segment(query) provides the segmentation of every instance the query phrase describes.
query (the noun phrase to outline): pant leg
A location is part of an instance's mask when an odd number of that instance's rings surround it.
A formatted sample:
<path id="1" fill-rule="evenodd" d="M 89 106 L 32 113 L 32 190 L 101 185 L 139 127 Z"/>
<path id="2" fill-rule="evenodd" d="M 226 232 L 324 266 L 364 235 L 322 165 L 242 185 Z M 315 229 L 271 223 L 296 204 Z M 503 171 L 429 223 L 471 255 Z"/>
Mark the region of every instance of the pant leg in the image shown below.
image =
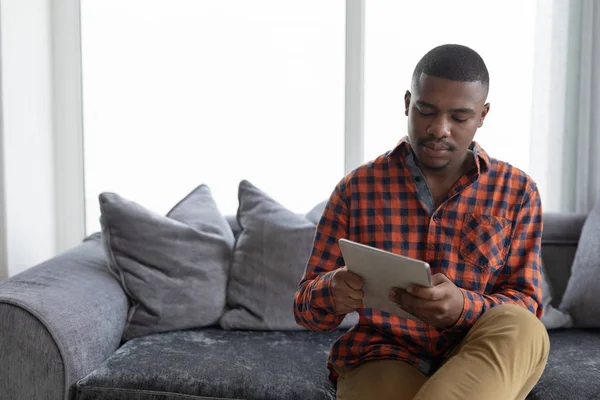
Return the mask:
<path id="1" fill-rule="evenodd" d="M 339 375 L 337 383 L 337 400 L 411 400 L 428 378 L 418 370 L 405 362 L 393 360 L 375 360 L 366 362 L 356 367 L 350 368 L 335 367 L 336 371 Z"/>
<path id="2" fill-rule="evenodd" d="M 514 305 L 501 305 L 486 311 L 470 330 L 455 352 L 423 386 L 416 396 L 414 400 L 453 399 L 467 400 L 472 399 L 500 400 L 515 399 L 521 400 L 525 398 L 541 376 L 546 364 L 550 347 L 548 335 L 545 327 L 531 312 L 522 307 Z"/>

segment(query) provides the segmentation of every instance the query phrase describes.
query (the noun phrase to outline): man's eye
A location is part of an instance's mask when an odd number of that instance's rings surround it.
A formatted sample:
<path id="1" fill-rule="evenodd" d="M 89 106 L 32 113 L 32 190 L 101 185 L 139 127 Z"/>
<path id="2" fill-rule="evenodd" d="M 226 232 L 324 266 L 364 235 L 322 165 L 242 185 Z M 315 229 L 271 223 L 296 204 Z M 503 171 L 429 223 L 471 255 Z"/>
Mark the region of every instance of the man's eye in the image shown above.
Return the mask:
<path id="1" fill-rule="evenodd" d="M 423 116 L 431 116 L 435 113 L 431 112 L 427 112 L 421 111 L 421 110 L 417 108 L 417 111 Z"/>
<path id="2" fill-rule="evenodd" d="M 453 120 L 457 121 L 455 122 L 463 123 L 469 120 L 469 118 L 463 118 L 453 117 Z"/>

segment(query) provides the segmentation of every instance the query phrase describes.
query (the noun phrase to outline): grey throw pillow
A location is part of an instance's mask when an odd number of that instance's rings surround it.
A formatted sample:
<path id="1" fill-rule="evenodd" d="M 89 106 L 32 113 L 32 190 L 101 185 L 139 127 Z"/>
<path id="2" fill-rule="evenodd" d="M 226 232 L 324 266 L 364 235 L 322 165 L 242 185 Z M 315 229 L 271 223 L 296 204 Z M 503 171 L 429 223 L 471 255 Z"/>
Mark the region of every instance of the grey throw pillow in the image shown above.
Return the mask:
<path id="1" fill-rule="evenodd" d="M 99 196 L 101 211 L 102 236 L 110 270 L 120 282 L 130 301 L 130 307 L 123 337 L 126 340 L 153 333 L 208 326 L 217 323 L 224 311 L 228 270 L 234 239 L 230 226 L 219 211 L 207 186 L 200 185 L 179 203 L 165 217 L 150 211 L 135 202 L 129 201 L 113 193 L 103 193 Z"/>
<path id="2" fill-rule="evenodd" d="M 293 299 L 310 255 L 317 225 L 308 218 L 290 211 L 247 181 L 242 181 L 239 186 L 239 207 L 237 217 L 242 230 L 236 242 L 232 258 L 230 279 L 227 291 L 227 303 L 230 308 L 223 316 L 220 322 L 221 327 L 225 329 L 268 330 L 302 330 L 306 329 L 296 323 L 293 314 Z M 346 328 L 356 323 L 358 316 L 354 313 L 347 316 L 340 328 Z"/>
<path id="3" fill-rule="evenodd" d="M 543 306 L 543 314 L 541 318 L 541 321 L 548 330 L 557 329 L 564 329 L 573 327 L 573 322 L 571 317 L 567 312 L 559 310 L 552 306 L 551 303 L 553 296 L 553 292 L 548 280 L 545 269 L 542 262 L 541 274 L 542 278 Z"/>
<path id="4" fill-rule="evenodd" d="M 306 218 L 314 224 L 317 225 L 319 223 L 324 210 L 328 200 L 324 200 L 316 206 L 306 214 Z"/>
<path id="5" fill-rule="evenodd" d="M 583 227 L 575 255 L 570 278 L 559 308 L 568 312 L 573 318 L 575 327 L 584 328 L 600 328 L 600 299 L 598 295 L 600 286 L 600 201 L 587 217 Z"/>

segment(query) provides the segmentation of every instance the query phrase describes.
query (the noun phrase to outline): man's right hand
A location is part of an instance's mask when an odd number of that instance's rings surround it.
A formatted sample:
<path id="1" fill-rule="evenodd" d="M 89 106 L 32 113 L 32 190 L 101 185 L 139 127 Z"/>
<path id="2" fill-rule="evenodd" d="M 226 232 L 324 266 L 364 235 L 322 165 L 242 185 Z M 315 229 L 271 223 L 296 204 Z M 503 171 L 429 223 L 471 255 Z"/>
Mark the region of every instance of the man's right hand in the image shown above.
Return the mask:
<path id="1" fill-rule="evenodd" d="M 363 305 L 362 300 L 364 296 L 364 293 L 362 289 L 363 283 L 361 278 L 357 275 L 351 272 L 345 266 L 336 270 L 332 279 L 332 288 L 335 311 L 337 315 L 350 313 L 355 311 Z"/>

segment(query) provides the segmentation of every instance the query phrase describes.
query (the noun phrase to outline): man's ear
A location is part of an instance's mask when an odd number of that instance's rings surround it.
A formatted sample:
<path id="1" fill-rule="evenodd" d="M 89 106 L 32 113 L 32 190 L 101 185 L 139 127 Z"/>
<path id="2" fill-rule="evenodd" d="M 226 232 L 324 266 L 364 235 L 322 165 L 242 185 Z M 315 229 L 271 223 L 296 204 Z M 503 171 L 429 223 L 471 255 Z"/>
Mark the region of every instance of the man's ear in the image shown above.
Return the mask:
<path id="1" fill-rule="evenodd" d="M 479 122 L 479 127 L 482 127 L 484 120 L 488 113 L 490 108 L 490 103 L 486 103 L 482 111 Z"/>
<path id="2" fill-rule="evenodd" d="M 405 101 L 405 115 L 408 116 L 409 109 L 411 97 L 411 94 L 409 90 L 407 90 L 404 97 Z"/>

